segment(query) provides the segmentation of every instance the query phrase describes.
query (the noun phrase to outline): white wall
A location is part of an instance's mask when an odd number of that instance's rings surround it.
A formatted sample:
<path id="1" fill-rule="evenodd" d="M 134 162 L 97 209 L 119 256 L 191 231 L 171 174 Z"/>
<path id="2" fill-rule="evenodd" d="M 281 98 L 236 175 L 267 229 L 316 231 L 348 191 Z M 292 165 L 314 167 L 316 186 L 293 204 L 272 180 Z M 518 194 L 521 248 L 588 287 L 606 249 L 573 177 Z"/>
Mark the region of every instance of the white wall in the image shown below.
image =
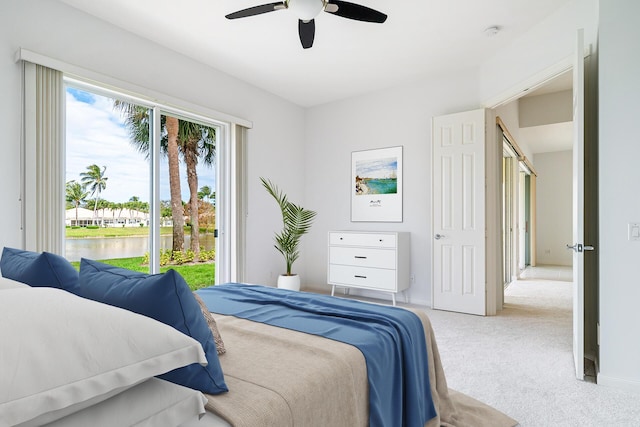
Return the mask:
<path id="1" fill-rule="evenodd" d="M 640 169 L 637 162 L 640 157 L 640 141 L 638 137 L 637 126 L 640 115 L 640 54 L 640 27 L 637 20 L 640 15 L 640 3 L 636 0 L 609 0 L 600 2 L 599 59 L 599 246 L 598 250 L 600 274 L 599 293 L 600 307 L 600 368 L 599 383 L 627 387 L 640 392 L 640 340 L 636 331 L 640 321 L 638 306 L 640 299 L 640 241 L 629 241 L 627 237 L 629 222 L 640 222 L 640 199 L 638 189 L 640 181 Z"/>
<path id="2" fill-rule="evenodd" d="M 412 82 L 406 82 L 394 88 L 309 109 L 306 118 L 306 145 L 305 160 L 307 199 L 309 207 L 319 211 L 319 216 L 310 235 L 303 238 L 306 255 L 307 286 L 326 287 L 327 231 L 337 229 L 411 231 L 411 263 L 415 281 L 409 292 L 411 302 L 423 304 L 431 303 L 431 205 L 430 196 L 431 128 L 430 123 L 433 116 L 478 108 L 485 102 L 572 55 L 576 29 L 585 27 L 589 44 L 595 41 L 597 18 L 597 0 L 581 0 L 570 3 L 532 29 L 494 57 L 488 59 L 479 70 L 462 70 L 457 75 L 437 76 L 425 76 Z M 351 223 L 349 191 L 350 157 L 352 151 L 397 145 L 404 145 L 405 176 L 404 222 L 400 223 Z M 517 110 L 506 108 L 505 113 L 517 123 Z M 525 152 L 531 160 L 530 150 L 525 146 Z"/>
<path id="3" fill-rule="evenodd" d="M 573 178 L 572 151 L 559 151 L 561 152 L 540 153 L 533 155 L 537 174 L 536 187 L 537 248 L 536 253 L 538 265 L 553 265 L 572 266 L 572 252 L 566 249 L 566 244 L 572 242 L 572 186 Z"/>
<path id="4" fill-rule="evenodd" d="M 514 95 L 513 88 L 524 90 L 530 88 L 526 83 L 532 84 L 531 77 L 555 68 L 560 63 L 565 62 L 571 66 L 577 28 L 585 28 L 585 44 L 595 46 L 597 38 L 598 12 L 598 0 L 574 0 L 563 7 L 533 27 L 524 35 L 516 39 L 507 47 L 503 48 L 500 52 L 483 63 L 480 70 L 480 95 L 484 101 L 498 99 L 506 95 Z"/>
<path id="5" fill-rule="evenodd" d="M 570 122 L 573 121 L 573 95 L 572 90 L 566 90 L 564 91 L 534 96 L 524 97 L 519 100 L 519 109 L 520 127 L 527 127 L 544 125 L 556 123 Z"/>
<path id="6" fill-rule="evenodd" d="M 279 220 L 259 183 L 258 177 L 265 175 L 284 185 L 293 199 L 304 198 L 303 161 L 304 111 L 299 107 L 211 68 L 124 31 L 56 1 L 40 0 L 3 0 L 3 12 L 0 17 L 0 115 L 2 122 L 3 136 L 1 140 L 0 170 L 2 218 L 0 222 L 0 246 L 21 246 L 19 191 L 21 70 L 19 64 L 14 62 L 14 54 L 20 47 L 173 97 L 253 121 L 253 129 L 249 131 L 249 205 L 248 234 L 252 240 L 248 250 L 249 280 L 261 283 L 269 283 L 269 271 L 282 263 L 272 244 L 272 231 L 277 228 Z M 272 167 L 287 163 L 288 167 Z"/>
<path id="7" fill-rule="evenodd" d="M 307 183 L 307 205 L 320 213 L 310 235 L 305 237 L 304 250 L 308 253 L 306 269 L 308 285 L 315 287 L 327 286 L 327 232 L 333 230 L 409 231 L 411 235 L 411 270 L 416 279 L 408 292 L 412 303 L 430 304 L 431 248 L 431 117 L 480 107 L 480 101 L 476 93 L 477 84 L 475 78 L 478 70 L 466 70 L 454 75 L 443 76 L 411 82 L 395 88 L 310 109 L 307 113 L 305 166 Z M 402 223 L 350 223 L 351 151 L 403 145 L 404 210 Z"/>

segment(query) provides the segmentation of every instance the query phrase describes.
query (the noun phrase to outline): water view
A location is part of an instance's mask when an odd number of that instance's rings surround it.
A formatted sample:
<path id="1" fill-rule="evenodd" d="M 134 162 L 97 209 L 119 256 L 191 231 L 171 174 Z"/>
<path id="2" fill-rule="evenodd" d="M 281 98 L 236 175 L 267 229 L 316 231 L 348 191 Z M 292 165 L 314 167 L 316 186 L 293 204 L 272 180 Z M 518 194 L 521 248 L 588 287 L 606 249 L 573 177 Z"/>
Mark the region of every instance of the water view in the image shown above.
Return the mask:
<path id="1" fill-rule="evenodd" d="M 65 244 L 65 257 L 70 261 L 80 261 L 81 257 L 97 260 L 120 258 L 140 257 L 149 251 L 149 240 L 148 236 L 132 236 L 128 237 L 66 239 Z M 200 234 L 200 246 L 206 250 L 210 250 L 215 249 L 215 239 L 214 234 L 209 233 L 205 234 Z M 162 249 L 171 249 L 172 245 L 172 235 L 163 235 L 160 237 Z M 186 233 L 184 247 L 189 249 L 190 241 L 190 236 Z"/>
<path id="2" fill-rule="evenodd" d="M 387 178 L 385 179 L 365 179 L 364 182 L 368 190 L 368 194 L 397 194 L 397 179 L 393 178 Z"/>

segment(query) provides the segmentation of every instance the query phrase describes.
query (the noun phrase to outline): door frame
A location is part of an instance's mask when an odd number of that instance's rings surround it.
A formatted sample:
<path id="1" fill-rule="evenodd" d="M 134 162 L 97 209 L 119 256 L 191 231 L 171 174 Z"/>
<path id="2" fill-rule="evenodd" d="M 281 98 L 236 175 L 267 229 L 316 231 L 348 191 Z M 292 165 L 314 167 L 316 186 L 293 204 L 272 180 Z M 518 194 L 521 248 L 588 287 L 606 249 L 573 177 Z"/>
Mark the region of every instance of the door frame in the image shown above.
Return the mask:
<path id="1" fill-rule="evenodd" d="M 500 94 L 486 100 L 482 105 L 495 113 L 496 108 L 515 100 L 545 84 L 551 80 L 568 71 L 573 70 L 575 55 L 571 54 L 551 66 L 508 88 Z M 599 346 L 597 333 L 598 325 L 597 301 L 598 283 L 589 283 L 586 292 L 588 310 L 595 313 L 585 313 L 585 318 L 590 324 L 585 325 L 586 351 L 586 356 L 596 359 L 596 367 L 599 350 Z M 504 298 L 504 291 L 499 284 L 503 266 L 498 262 L 491 263 L 488 255 L 487 260 L 487 297 L 493 292 L 496 308 L 501 309 Z M 495 177 L 487 176 L 487 218 L 491 218 L 489 212 L 492 202 L 494 211 L 499 214 L 497 207 L 500 201 L 498 194 L 500 192 L 499 181 L 495 181 Z M 594 96 L 597 76 L 597 60 L 592 60 L 591 44 L 584 46 L 583 57 L 589 59 L 588 67 L 591 75 L 587 77 L 587 85 L 592 91 L 584 95 L 588 98 Z M 590 200 L 589 211 L 596 209 L 590 215 L 588 230 L 590 234 L 590 243 L 595 245 L 597 251 L 597 232 L 590 231 L 589 227 L 597 228 L 597 200 Z M 535 237 L 535 199 L 533 196 L 531 203 L 532 224 L 530 230 L 531 235 Z M 531 240 L 531 265 L 536 266 L 536 245 L 535 238 Z M 594 170 L 588 173 L 589 180 L 597 182 L 597 165 L 590 165 Z M 491 227 L 496 231 L 495 225 L 487 223 L 487 246 L 491 246 Z M 531 174 L 530 190 L 533 195 L 536 190 L 536 174 Z M 502 152 L 495 149 L 495 158 L 491 159 L 488 152 L 487 162 L 498 162 Z M 598 122 L 591 117 L 596 111 L 592 109 L 584 113 L 590 115 L 589 122 Z M 592 266 L 597 277 L 597 260 L 588 264 Z M 486 252 L 500 253 L 499 245 Z M 597 143 L 591 143 L 591 149 L 597 152 Z M 590 128 L 591 132 L 597 137 L 597 131 Z"/>
<path id="2" fill-rule="evenodd" d="M 486 269 L 487 281 L 487 315 L 494 315 L 503 308 L 504 298 L 504 290 L 501 279 L 503 274 L 501 236 L 501 197 L 500 184 L 501 180 L 502 140 L 497 131 L 497 126 L 487 126 L 487 132 L 493 131 L 495 136 L 491 139 L 487 135 L 487 141 L 494 140 L 495 144 L 487 144 L 486 171 L 493 171 L 494 173 L 487 173 L 486 180 L 487 238 L 487 265 Z M 528 93 L 544 85 L 567 71 L 572 70 L 574 57 L 571 55 L 515 85 L 507 89 L 502 93 L 487 100 L 483 104 L 493 115 L 495 122 L 499 125 L 501 121 L 495 114 L 497 108 L 516 100 Z M 535 252 L 535 238 L 533 238 L 531 247 L 532 265 L 536 265 Z M 535 197 L 531 205 L 533 216 L 532 221 L 535 221 Z M 530 192 L 535 192 L 535 179 L 532 180 Z M 536 232 L 532 223 L 531 233 Z M 531 176 L 535 178 L 535 172 Z"/>

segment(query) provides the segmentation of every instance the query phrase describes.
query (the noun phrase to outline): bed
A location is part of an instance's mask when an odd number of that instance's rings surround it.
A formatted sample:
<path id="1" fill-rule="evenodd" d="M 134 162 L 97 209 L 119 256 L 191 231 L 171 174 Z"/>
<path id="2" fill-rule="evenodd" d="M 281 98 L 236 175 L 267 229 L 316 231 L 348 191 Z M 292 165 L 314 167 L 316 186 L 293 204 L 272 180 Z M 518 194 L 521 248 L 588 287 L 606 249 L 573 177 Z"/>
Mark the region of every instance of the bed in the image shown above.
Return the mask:
<path id="1" fill-rule="evenodd" d="M 351 344 L 319 335 L 272 324 L 279 322 L 277 313 L 270 319 L 253 319 L 239 288 L 267 294 L 253 297 L 270 314 L 277 300 L 289 301 L 292 292 L 259 286 L 234 284 L 215 286 L 238 300 L 239 312 L 230 313 L 231 303 L 212 290 L 203 290 L 189 298 L 184 291 L 178 305 L 193 304 L 186 315 L 198 311 L 198 325 L 206 324 L 209 334 L 204 343 L 192 332 L 185 334 L 180 327 L 154 318 L 169 310 L 170 303 L 148 293 L 130 294 L 132 289 L 144 289 L 149 281 L 155 291 L 169 281 L 173 295 L 181 282 L 175 273 L 150 275 L 128 272 L 85 259 L 77 278 L 58 256 L 17 251 L 8 256 L 6 247 L 0 262 L 1 275 L 13 278 L 0 280 L 0 337 L 3 341 L 0 377 L 0 425 L 86 425 L 131 425 L 205 427 L 236 426 L 377 426 L 386 421 L 373 417 L 371 390 L 389 387 L 383 379 L 381 387 L 371 383 L 367 352 Z M 424 426 L 515 426 L 517 422 L 500 412 L 469 397 L 448 389 L 432 328 L 424 311 L 393 308 L 416 319 L 421 328 L 420 340 L 425 348 L 427 387 L 435 413 Z M 123 352 L 154 353 L 137 355 L 137 366 L 111 376 L 107 385 L 95 382 L 86 390 L 68 390 L 52 399 L 51 389 L 69 387 L 69 379 L 60 374 L 58 386 L 39 392 L 20 390 L 21 396 L 10 396 L 17 383 L 34 383 L 39 388 L 50 379 L 52 365 L 70 368 L 94 363 L 102 351 L 106 363 L 111 363 L 118 346 L 124 346 Z M 178 384 L 184 377 L 166 377 L 177 370 L 195 367 L 198 371 L 197 379 L 205 376 L 211 379 L 204 387 Z M 299 296 L 312 302 L 322 298 L 341 303 L 343 299 L 306 293 L 294 293 L 290 308 L 308 303 L 294 301 Z M 19 352 L 6 351 L 8 339 L 18 340 Z M 401 425 L 423 425 L 405 414 Z M 143 301 L 149 308 L 126 307 L 132 301 Z M 419 401 L 401 409 L 405 413 L 414 413 Z M 368 310 L 378 311 L 382 306 L 357 302 Z M 31 282 L 29 287 L 15 282 L 16 277 Z M 87 294 L 82 288 L 87 286 L 101 291 Z M 200 313 L 199 299 L 208 306 Z M 225 342 L 215 343 L 215 332 Z M 211 365 L 221 376 L 211 374 Z M 15 379 L 26 374 L 26 382 Z M 38 274 L 24 274 L 38 268 Z M 207 313 L 216 327 L 213 331 Z M 64 341 L 76 337 L 73 344 Z M 113 424 L 116 415 L 123 417 Z M 80 353 L 81 360 L 72 359 Z"/>

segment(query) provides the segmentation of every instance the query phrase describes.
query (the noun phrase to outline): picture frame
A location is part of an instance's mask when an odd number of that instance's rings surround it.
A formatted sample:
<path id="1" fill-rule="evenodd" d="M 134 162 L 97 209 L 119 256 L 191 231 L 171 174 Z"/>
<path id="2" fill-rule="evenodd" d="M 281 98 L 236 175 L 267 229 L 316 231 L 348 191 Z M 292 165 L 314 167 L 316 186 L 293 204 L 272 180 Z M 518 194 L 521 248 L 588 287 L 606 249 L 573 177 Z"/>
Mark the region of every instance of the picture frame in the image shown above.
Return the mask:
<path id="1" fill-rule="evenodd" d="M 403 146 L 384 148 L 351 152 L 351 183 L 350 187 L 351 209 L 351 222 L 403 222 Z"/>

